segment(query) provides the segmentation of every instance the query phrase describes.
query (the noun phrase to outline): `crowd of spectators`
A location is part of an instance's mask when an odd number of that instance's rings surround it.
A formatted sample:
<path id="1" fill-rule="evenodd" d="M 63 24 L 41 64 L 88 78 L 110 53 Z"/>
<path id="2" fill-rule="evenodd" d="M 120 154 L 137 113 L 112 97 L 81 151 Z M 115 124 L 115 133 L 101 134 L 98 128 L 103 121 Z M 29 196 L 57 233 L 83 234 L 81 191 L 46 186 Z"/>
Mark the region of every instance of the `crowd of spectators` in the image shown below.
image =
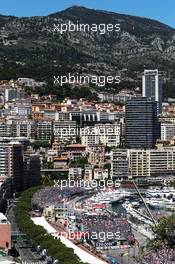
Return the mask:
<path id="1" fill-rule="evenodd" d="M 139 263 L 140 264 L 171 264 L 175 263 L 175 251 L 172 250 L 165 246 L 155 252 L 145 255 Z"/>
<path id="2" fill-rule="evenodd" d="M 102 212 L 95 215 L 83 215 L 81 220 L 83 225 L 84 231 L 89 233 L 90 234 L 94 233 L 95 232 L 98 234 L 102 232 L 108 233 L 112 232 L 114 234 L 119 234 L 117 235 L 121 238 L 118 240 L 128 241 L 130 242 L 135 240 L 133 235 L 132 234 L 131 226 L 130 225 L 127 220 L 128 219 L 122 218 L 118 218 L 117 216 L 105 211 L 106 212 Z"/>
<path id="3" fill-rule="evenodd" d="M 119 217 L 118 215 L 113 213 L 106 210 L 102 210 L 95 213 L 93 212 L 85 214 L 80 213 L 81 217 L 76 220 L 77 228 L 81 231 L 87 232 L 92 238 L 95 232 L 100 239 L 100 233 L 106 233 L 104 234 L 110 233 L 114 234 L 114 238 L 115 242 L 118 240 L 128 244 L 136 242 L 132 232 L 131 227 L 126 218 Z M 80 195 L 84 193 L 84 189 L 79 187 L 69 188 L 69 187 L 62 189 L 58 187 L 47 187 L 35 193 L 32 199 L 32 205 L 33 209 L 36 209 L 42 211 L 47 206 L 52 205 L 56 206 L 59 204 L 63 204 L 67 202 L 71 199 Z M 105 241 L 108 242 L 109 240 Z"/>
<path id="4" fill-rule="evenodd" d="M 55 206 L 59 203 L 64 203 L 64 201 L 68 201 L 68 200 L 76 195 L 83 193 L 84 189 L 77 187 L 68 188 L 61 189 L 58 187 L 47 187 L 35 193 L 32 199 L 32 204 L 33 208 L 40 210 L 43 210 L 46 206 L 51 205 L 55 205 Z"/>

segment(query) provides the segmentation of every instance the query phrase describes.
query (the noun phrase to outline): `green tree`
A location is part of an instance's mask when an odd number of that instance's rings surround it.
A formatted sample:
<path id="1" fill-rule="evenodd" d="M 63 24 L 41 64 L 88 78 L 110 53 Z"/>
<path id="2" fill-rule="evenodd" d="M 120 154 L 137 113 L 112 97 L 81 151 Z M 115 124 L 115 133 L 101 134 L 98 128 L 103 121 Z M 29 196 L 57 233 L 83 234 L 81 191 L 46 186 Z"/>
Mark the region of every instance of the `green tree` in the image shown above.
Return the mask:
<path id="1" fill-rule="evenodd" d="M 34 187 L 23 192 L 19 200 L 16 205 L 15 210 L 15 217 L 19 227 L 20 231 L 28 235 L 32 241 L 34 245 L 36 245 L 40 244 L 42 248 L 46 249 L 49 255 L 58 260 L 63 264 L 83 264 L 77 256 L 72 249 L 68 248 L 63 244 L 62 244 L 60 240 L 56 240 L 50 235 L 45 231 L 43 227 L 35 225 L 31 219 L 30 218 L 30 213 L 32 209 L 31 202 L 31 200 L 35 192 L 39 190 L 42 187 Z"/>
<path id="2" fill-rule="evenodd" d="M 153 227 L 153 231 L 155 234 L 155 240 L 152 242 L 154 243 L 155 241 L 155 244 L 160 244 L 162 243 L 172 248 L 175 248 L 175 215 L 170 215 L 172 216 L 164 217 L 161 219 L 159 224 Z"/>

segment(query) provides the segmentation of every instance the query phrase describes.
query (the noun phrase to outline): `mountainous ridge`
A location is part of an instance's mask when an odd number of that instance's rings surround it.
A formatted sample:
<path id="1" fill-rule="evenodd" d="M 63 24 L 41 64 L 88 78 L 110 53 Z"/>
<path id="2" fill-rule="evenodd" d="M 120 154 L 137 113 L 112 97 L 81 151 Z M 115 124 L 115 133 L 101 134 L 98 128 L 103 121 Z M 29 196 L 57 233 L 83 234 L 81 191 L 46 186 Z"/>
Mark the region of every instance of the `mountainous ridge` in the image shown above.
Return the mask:
<path id="1" fill-rule="evenodd" d="M 163 23 L 155 19 L 148 18 L 146 17 L 131 15 L 119 13 L 104 10 L 96 9 L 87 8 L 82 6 L 75 6 L 77 5 L 70 7 L 62 11 L 56 12 L 49 15 L 47 16 L 56 16 L 62 14 L 64 15 L 67 14 L 71 15 L 70 14 L 75 12 L 76 14 L 79 10 L 79 12 L 85 12 L 89 14 L 95 13 L 95 15 L 99 13 L 99 14 L 112 15 L 120 17 L 128 17 L 132 19 L 140 19 L 140 20 L 144 19 L 144 20 L 149 22 L 150 21 L 154 22 L 158 24 L 162 24 L 162 26 L 166 27 L 172 30 L 175 30 L 174 28 Z"/>
<path id="2" fill-rule="evenodd" d="M 13 16 L 0 16 L 0 54 L 1 58 L 0 67 L 0 78 L 14 78 L 22 75 L 47 80 L 54 74 L 67 71 L 90 74 L 114 74 L 118 72 L 122 75 L 125 80 L 135 81 L 144 68 L 157 68 L 165 73 L 165 79 L 170 79 L 175 80 L 175 29 L 172 28 L 158 21 L 147 18 L 115 13 L 106 11 L 96 10 L 78 6 L 73 6 L 64 10 L 45 16 L 17 18 Z M 109 32 L 100 35 L 98 32 L 66 32 L 62 35 L 57 32 L 53 34 L 53 28 L 54 24 L 67 23 L 69 19 L 72 23 L 107 24 L 121 23 L 121 32 Z"/>

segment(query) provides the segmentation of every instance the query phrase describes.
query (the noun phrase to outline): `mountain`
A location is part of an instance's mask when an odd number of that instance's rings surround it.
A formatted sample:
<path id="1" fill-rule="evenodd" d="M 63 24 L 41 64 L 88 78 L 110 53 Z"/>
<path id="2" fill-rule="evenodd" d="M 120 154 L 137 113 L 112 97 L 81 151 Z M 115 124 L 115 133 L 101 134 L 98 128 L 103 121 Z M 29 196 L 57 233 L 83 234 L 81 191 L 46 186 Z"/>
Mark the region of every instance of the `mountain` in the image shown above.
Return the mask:
<path id="1" fill-rule="evenodd" d="M 175 80 L 175 29 L 157 21 L 142 17 L 133 16 L 98 10 L 89 9 L 84 7 L 73 6 L 65 10 L 46 16 L 21 18 L 10 16 L 0 16 L 0 79 L 17 77 L 22 76 L 34 77 L 40 80 L 47 80 L 57 73 L 63 73 L 70 72 L 94 74 L 113 74 L 120 73 L 123 80 L 132 81 L 140 80 L 140 74 L 144 68 L 157 68 L 164 72 L 164 76 L 166 80 Z M 67 32 L 63 34 L 54 31 L 55 25 L 67 23 L 69 21 L 80 24 L 120 24 L 121 29 L 120 32 L 109 32 L 105 34 L 90 31 L 82 32 Z"/>

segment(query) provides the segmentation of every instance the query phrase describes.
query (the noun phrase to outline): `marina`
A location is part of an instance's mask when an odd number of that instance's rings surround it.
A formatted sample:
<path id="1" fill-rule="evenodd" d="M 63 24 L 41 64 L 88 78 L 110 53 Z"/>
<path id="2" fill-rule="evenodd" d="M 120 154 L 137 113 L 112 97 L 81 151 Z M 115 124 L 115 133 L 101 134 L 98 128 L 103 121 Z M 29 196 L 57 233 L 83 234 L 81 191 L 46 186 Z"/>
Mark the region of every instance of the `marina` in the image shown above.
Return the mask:
<path id="1" fill-rule="evenodd" d="M 174 203 L 173 199 L 175 193 L 173 189 L 162 190 L 159 188 L 141 189 L 142 195 L 134 190 L 124 188 L 106 189 L 102 191 L 97 191 L 87 194 L 77 188 L 71 189 L 71 195 L 68 189 L 60 190 L 56 187 L 47 189 L 51 191 L 42 193 L 38 196 L 34 197 L 35 205 L 39 203 L 41 208 L 46 201 L 43 199 L 47 199 L 48 204 L 56 201 L 56 194 L 61 198 L 59 203 L 63 206 L 58 205 L 54 207 L 56 217 L 51 218 L 50 215 L 45 214 L 45 219 L 53 225 L 57 225 L 61 228 L 62 232 L 55 235 L 59 238 L 62 235 L 72 241 L 73 238 L 75 244 L 82 247 L 83 246 L 87 248 L 89 252 L 93 252 L 93 254 L 99 254 L 99 257 L 110 261 L 113 257 L 113 263 L 134 264 L 133 258 L 139 256 L 139 247 L 145 247 L 147 239 L 154 239 L 154 234 L 151 227 L 158 222 L 161 217 L 171 214 L 169 205 L 171 205 L 171 209 L 173 209 Z M 80 193 L 75 198 L 74 193 Z M 162 204 L 161 208 L 156 204 Z M 152 206 L 154 201 L 156 206 Z M 111 237 L 107 237 L 109 233 Z"/>

